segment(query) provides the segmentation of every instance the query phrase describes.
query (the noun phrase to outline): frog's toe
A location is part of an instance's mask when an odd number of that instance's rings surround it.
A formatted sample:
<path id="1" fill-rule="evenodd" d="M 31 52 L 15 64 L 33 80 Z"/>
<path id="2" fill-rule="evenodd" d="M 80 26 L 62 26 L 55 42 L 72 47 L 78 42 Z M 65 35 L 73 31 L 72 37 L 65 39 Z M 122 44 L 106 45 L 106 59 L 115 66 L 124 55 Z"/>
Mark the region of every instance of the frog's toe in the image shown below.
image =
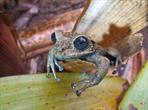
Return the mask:
<path id="1" fill-rule="evenodd" d="M 56 77 L 55 79 L 56 81 L 60 81 L 60 78 Z"/>
<path id="2" fill-rule="evenodd" d="M 82 92 L 80 91 L 82 90 L 77 90 L 76 93 L 77 96 L 80 96 Z"/>
<path id="3" fill-rule="evenodd" d="M 76 82 L 72 82 L 71 85 L 72 89 L 76 88 L 77 87 L 77 83 Z"/>
<path id="4" fill-rule="evenodd" d="M 55 63 L 59 70 L 59 71 L 63 71 L 63 67 L 58 63 L 56 59 L 54 59 L 54 63 Z"/>
<path id="5" fill-rule="evenodd" d="M 59 69 L 60 72 L 63 71 L 63 67 L 60 66 Z"/>
<path id="6" fill-rule="evenodd" d="M 50 78 L 50 73 L 47 73 L 46 76 L 48 78 Z"/>

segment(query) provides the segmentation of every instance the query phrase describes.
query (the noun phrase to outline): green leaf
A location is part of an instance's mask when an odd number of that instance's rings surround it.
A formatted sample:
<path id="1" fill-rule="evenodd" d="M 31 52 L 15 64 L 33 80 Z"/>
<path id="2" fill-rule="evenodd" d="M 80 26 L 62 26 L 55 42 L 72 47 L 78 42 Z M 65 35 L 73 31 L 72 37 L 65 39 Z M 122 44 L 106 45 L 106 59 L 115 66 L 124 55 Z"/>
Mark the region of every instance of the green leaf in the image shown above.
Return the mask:
<path id="1" fill-rule="evenodd" d="M 82 75 L 74 73 L 61 73 L 59 74 L 58 74 L 61 80 L 60 82 L 56 82 L 54 78 L 52 77 L 48 79 L 45 74 L 25 75 L 0 78 L 0 110 L 114 110 L 117 108 L 117 104 L 124 90 L 124 85 L 128 82 L 118 77 L 106 77 L 99 85 L 86 90 L 80 97 L 77 97 L 75 93 L 71 90 L 70 86 L 72 81 L 76 81 L 82 79 Z"/>
<path id="2" fill-rule="evenodd" d="M 129 88 L 120 104 L 119 109 L 120 110 L 148 110 L 148 60 L 145 65 L 138 75 L 134 83 Z"/>

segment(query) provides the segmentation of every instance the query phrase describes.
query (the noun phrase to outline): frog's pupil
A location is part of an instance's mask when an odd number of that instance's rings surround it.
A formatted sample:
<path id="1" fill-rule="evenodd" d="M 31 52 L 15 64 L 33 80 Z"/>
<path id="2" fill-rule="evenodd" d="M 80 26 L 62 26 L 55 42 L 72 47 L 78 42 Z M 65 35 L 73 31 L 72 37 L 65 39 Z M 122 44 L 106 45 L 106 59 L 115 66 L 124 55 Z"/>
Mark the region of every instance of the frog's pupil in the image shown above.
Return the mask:
<path id="1" fill-rule="evenodd" d="M 55 32 L 54 31 L 51 35 L 51 39 L 54 45 L 56 42 L 57 41 Z"/>
<path id="2" fill-rule="evenodd" d="M 79 50 L 82 51 L 83 51 L 88 48 L 88 39 L 87 38 L 83 36 L 80 36 L 74 40 L 74 47 Z"/>

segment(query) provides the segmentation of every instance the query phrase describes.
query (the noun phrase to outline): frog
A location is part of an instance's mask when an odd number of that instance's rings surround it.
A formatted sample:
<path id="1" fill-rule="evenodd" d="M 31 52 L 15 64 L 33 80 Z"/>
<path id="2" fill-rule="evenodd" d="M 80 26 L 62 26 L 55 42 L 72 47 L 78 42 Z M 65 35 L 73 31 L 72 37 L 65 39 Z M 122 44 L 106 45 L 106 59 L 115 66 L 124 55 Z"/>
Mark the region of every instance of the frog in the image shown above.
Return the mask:
<path id="1" fill-rule="evenodd" d="M 113 47 L 107 50 L 102 47 L 89 38 L 90 37 L 86 35 L 81 33 L 82 34 L 76 33 L 71 33 L 69 32 L 65 33 L 60 30 L 57 30 L 51 34 L 51 41 L 53 42 L 53 46 L 51 50 L 50 50 L 48 54 L 47 69 L 47 77 L 50 77 L 50 68 L 52 72 L 56 81 L 60 81 L 60 80 L 56 73 L 55 68 L 55 64 L 58 68 L 60 72 L 61 70 L 62 72 L 63 68 L 58 62 L 61 61 L 76 60 L 80 60 L 88 62 L 95 64 L 96 68 L 96 70 L 95 74 L 89 74 L 87 78 L 85 78 L 82 80 L 77 82 L 73 82 L 71 83 L 71 87 L 75 92 L 77 96 L 80 96 L 82 92 L 86 90 L 88 88 L 98 85 L 106 75 L 108 71 L 111 66 L 115 68 L 113 72 L 116 72 L 116 69 L 118 65 L 122 63 L 121 55 L 120 54 L 117 49 L 113 48 Z"/>

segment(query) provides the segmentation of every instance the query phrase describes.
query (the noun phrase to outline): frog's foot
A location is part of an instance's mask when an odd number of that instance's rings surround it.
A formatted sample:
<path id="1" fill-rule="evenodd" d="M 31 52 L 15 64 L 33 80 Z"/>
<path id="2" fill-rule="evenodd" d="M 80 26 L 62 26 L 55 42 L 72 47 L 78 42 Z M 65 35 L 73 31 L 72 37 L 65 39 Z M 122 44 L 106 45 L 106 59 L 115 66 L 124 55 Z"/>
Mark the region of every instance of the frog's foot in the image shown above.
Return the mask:
<path id="1" fill-rule="evenodd" d="M 50 63 L 50 66 L 55 79 L 58 81 L 60 80 L 57 75 L 55 71 L 54 63 Z"/>
<path id="2" fill-rule="evenodd" d="M 71 85 L 72 88 L 75 92 L 77 96 L 80 96 L 82 92 L 86 90 L 88 88 L 99 84 L 99 82 L 103 79 L 101 78 L 100 78 L 97 76 L 94 77 L 89 79 L 84 79 L 78 82 L 73 82 Z"/>
<path id="3" fill-rule="evenodd" d="M 84 80 L 77 82 L 73 82 L 71 85 L 72 89 L 73 89 L 77 96 L 80 96 L 82 92 L 86 89 L 90 81 L 88 80 L 90 79 L 84 79 Z"/>

